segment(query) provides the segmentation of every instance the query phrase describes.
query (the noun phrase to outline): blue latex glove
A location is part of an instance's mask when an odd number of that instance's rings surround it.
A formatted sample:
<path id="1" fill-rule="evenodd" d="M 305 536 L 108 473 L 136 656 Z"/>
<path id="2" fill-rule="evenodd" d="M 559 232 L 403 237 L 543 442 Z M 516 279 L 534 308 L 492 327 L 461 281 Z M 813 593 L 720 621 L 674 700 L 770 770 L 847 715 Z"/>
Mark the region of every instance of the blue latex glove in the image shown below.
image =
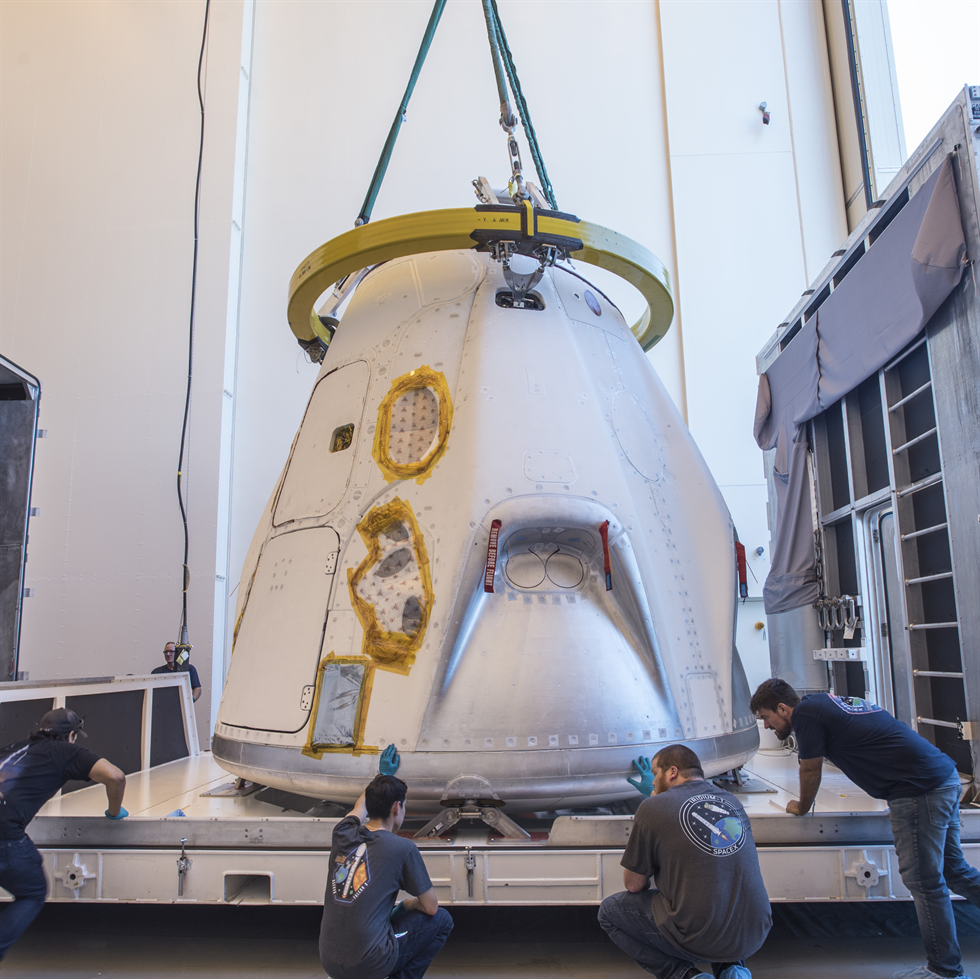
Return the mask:
<path id="1" fill-rule="evenodd" d="M 400 765 L 400 759 L 396 748 L 394 744 L 389 744 L 381 754 L 379 764 L 379 773 L 383 775 L 395 775 Z"/>
<path id="2" fill-rule="evenodd" d="M 401 901 L 395 906 L 390 914 L 389 920 L 391 920 L 402 914 L 406 912 L 405 906 L 405 902 Z"/>
<path id="3" fill-rule="evenodd" d="M 118 815 L 114 816 L 110 815 L 107 809 L 105 812 L 105 816 L 110 819 L 116 820 L 120 820 L 125 818 L 129 815 L 128 811 L 124 808 L 120 806 L 120 811 Z"/>
<path id="4" fill-rule="evenodd" d="M 632 785 L 643 795 L 647 797 L 653 795 L 654 777 L 652 770 L 651 760 L 644 756 L 640 756 L 632 762 L 632 766 L 640 775 L 640 779 L 627 778 L 627 781 Z"/>

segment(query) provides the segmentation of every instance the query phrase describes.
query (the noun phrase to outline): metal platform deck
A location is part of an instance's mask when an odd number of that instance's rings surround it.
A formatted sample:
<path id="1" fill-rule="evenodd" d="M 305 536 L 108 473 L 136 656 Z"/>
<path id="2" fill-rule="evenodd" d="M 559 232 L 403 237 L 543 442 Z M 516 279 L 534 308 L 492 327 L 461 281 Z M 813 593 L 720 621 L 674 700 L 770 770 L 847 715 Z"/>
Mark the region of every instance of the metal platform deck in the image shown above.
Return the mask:
<path id="1" fill-rule="evenodd" d="M 104 819 L 105 795 L 97 785 L 50 800 L 28 830 L 44 855 L 53 901 L 319 904 L 322 900 L 332 828 L 338 819 L 310 816 L 247 796 L 203 795 L 233 783 L 207 752 L 129 775 L 125 803 L 131 816 L 118 824 Z M 899 877 L 885 804 L 866 795 L 844 776 L 827 765 L 813 814 L 800 818 L 786 814 L 783 807 L 798 791 L 796 756 L 778 747 L 762 750 L 747 767 L 749 791 L 737 792 L 751 819 L 767 889 L 773 902 L 899 900 L 910 898 Z M 418 841 L 440 901 L 448 905 L 516 905 L 593 904 L 622 889 L 621 858 L 632 816 L 562 815 L 524 842 L 500 838 L 481 825 L 459 828 L 452 838 Z M 968 859 L 980 867 L 980 810 L 963 810 L 963 836 Z M 182 840 L 190 862 L 182 876 L 179 872 Z"/>

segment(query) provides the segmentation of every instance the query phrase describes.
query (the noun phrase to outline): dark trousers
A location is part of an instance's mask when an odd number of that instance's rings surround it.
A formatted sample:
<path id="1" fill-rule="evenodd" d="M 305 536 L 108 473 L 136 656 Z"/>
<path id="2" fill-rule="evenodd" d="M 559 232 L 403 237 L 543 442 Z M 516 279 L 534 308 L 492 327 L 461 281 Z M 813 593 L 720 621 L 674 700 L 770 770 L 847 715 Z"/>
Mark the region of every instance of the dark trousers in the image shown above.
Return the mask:
<path id="1" fill-rule="evenodd" d="M 659 979 L 683 979 L 691 968 L 697 968 L 693 960 L 674 946 L 660 931 L 653 917 L 651 907 L 653 890 L 646 890 L 638 893 L 621 892 L 606 898 L 599 907 L 598 918 L 600 925 L 614 943 L 636 961 L 639 966 Z M 713 975 L 720 976 L 724 970 L 741 963 L 711 963 Z"/>
<path id="2" fill-rule="evenodd" d="M 25 835 L 18 840 L 0 840 L 0 886 L 15 899 L 0 912 L 0 960 L 42 910 L 47 894 L 47 883 L 42 867 L 42 858 L 30 838 Z"/>
<path id="3" fill-rule="evenodd" d="M 453 927 L 452 917 L 444 908 L 439 908 L 433 917 L 421 911 L 412 911 L 397 917 L 392 921 L 399 952 L 399 956 L 396 966 L 391 973 L 389 979 L 421 979 L 435 956 L 445 944 Z"/>

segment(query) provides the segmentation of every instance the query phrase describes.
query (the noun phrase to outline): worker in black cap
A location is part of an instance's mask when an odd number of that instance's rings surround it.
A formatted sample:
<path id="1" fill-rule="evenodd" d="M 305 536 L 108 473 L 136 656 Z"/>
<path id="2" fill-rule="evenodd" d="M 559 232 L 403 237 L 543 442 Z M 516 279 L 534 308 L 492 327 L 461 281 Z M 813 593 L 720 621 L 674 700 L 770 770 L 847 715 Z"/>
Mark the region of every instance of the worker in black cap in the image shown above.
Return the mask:
<path id="1" fill-rule="evenodd" d="M 39 913 L 46 899 L 48 886 L 42 867 L 42 858 L 25 829 L 43 804 L 71 780 L 93 780 L 105 785 L 108 803 L 105 816 L 117 821 L 129 815 L 122 805 L 126 781 L 124 773 L 114 765 L 76 743 L 79 736 L 84 738 L 83 721 L 71 709 L 59 708 L 47 712 L 41 719 L 38 730 L 29 739 L 0 748 L 0 884 L 14 899 L 0 914 L 0 960 Z"/>

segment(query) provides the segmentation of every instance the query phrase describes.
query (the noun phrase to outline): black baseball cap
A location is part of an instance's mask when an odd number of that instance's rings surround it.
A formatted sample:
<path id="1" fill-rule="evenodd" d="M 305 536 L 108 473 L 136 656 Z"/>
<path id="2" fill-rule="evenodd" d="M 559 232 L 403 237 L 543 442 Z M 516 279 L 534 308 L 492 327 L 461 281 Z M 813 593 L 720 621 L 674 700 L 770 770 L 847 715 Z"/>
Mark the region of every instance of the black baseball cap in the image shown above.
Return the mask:
<path id="1" fill-rule="evenodd" d="M 86 733 L 82 730 L 84 722 L 73 710 L 65 708 L 59 708 L 47 712 L 41 719 L 39 726 L 40 731 L 58 734 L 66 734 L 75 732 L 82 737 L 87 737 Z"/>

